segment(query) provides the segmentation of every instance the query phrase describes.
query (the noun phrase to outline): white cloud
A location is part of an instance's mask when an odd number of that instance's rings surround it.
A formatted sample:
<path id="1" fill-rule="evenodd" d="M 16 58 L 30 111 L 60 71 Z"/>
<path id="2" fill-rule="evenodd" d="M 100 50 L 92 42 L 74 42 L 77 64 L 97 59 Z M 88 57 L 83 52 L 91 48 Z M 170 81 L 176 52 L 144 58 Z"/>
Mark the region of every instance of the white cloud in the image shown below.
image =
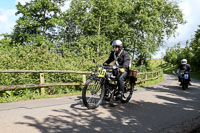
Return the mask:
<path id="1" fill-rule="evenodd" d="M 166 48 L 169 47 L 170 47 L 180 42 L 183 48 L 185 45 L 187 40 L 190 41 L 194 36 L 195 32 L 198 28 L 198 25 L 200 25 L 200 19 L 199 21 L 200 16 L 199 11 L 200 13 L 200 6 L 199 8 L 200 2 L 200 0 L 181 0 L 183 1 L 179 3 L 180 9 L 182 10 L 184 17 L 183 17 L 187 22 L 187 23 L 183 25 L 179 25 L 179 27 L 176 32 L 176 36 L 175 38 L 173 37 L 169 38 L 169 40 L 166 40 L 166 44 L 168 45 L 163 48 L 161 48 L 161 51 L 160 51 L 153 57 L 156 58 L 161 57 L 161 52 L 162 50 L 162 53 L 165 53 Z"/>
<path id="2" fill-rule="evenodd" d="M 175 44 L 179 42 L 184 46 L 186 41 L 188 40 L 190 41 L 194 35 L 196 30 L 197 30 L 198 26 L 199 24 L 200 26 L 200 22 L 199 20 L 200 16 L 199 11 L 200 13 L 200 7 L 199 9 L 200 1 L 198 0 L 183 0 L 182 4 L 181 2 L 180 4 L 180 8 L 182 11 L 184 15 L 184 19 L 188 22 L 187 23 L 183 25 L 179 25 L 179 27 L 177 31 L 177 37 L 175 38 L 171 37 L 173 38 L 169 39 L 169 43 L 168 43 L 170 46 Z"/>
<path id="3" fill-rule="evenodd" d="M 0 9 L 0 34 L 9 33 L 11 33 L 15 24 L 16 24 L 16 21 L 19 16 L 15 16 L 16 11 L 17 11 L 16 9 L 10 10 Z M 62 6 L 62 11 L 63 11 L 69 8 L 70 0 L 65 2 L 65 6 L 63 8 Z M 16 5 L 19 1 L 23 6 L 26 2 L 30 2 L 32 0 L 16 0 Z"/>
<path id="4" fill-rule="evenodd" d="M 188 1 L 183 1 L 185 2 L 182 2 L 179 4 L 180 8 L 182 11 L 184 15 L 184 18 L 190 17 L 189 16 L 191 13 L 191 9 Z"/>
<path id="5" fill-rule="evenodd" d="M 12 9 L 14 10 L 8 10 L 0 9 L 0 26 L 1 24 L 0 29 L 0 34 L 5 33 L 9 33 L 11 32 L 13 27 L 14 27 L 16 18 L 17 18 L 15 15 L 16 10 Z"/>
<path id="6" fill-rule="evenodd" d="M 16 0 L 16 5 L 19 1 L 23 6 L 26 2 L 30 2 L 32 0 Z"/>
<path id="7" fill-rule="evenodd" d="M 1 15 L 0 16 L 0 23 L 6 23 L 8 19 L 7 20 L 7 16 Z"/>

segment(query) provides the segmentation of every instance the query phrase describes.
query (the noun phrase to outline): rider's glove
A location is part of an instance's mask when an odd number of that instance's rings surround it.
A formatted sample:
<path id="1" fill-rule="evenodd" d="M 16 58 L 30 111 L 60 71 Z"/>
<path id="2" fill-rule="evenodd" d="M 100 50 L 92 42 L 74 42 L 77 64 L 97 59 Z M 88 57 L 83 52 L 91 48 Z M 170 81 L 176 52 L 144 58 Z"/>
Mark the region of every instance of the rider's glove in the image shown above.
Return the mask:
<path id="1" fill-rule="evenodd" d="M 121 73 L 125 72 L 125 69 L 124 68 L 120 68 L 119 70 Z"/>
<path id="2" fill-rule="evenodd" d="M 103 63 L 103 66 L 107 66 L 108 64 L 107 63 Z"/>

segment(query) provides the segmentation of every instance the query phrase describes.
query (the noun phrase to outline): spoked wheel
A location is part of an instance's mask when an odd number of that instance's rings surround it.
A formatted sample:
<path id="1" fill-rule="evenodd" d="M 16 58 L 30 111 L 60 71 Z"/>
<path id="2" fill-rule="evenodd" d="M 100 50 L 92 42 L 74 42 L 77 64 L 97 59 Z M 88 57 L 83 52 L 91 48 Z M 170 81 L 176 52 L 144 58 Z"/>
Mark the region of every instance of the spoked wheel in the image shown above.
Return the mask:
<path id="1" fill-rule="evenodd" d="M 120 100 L 121 100 L 122 103 L 126 103 L 129 102 L 130 98 L 131 99 L 133 92 L 134 88 L 134 84 L 131 82 L 129 81 L 131 80 L 127 80 L 125 84 L 124 90 L 124 94 L 122 95 Z"/>
<path id="2" fill-rule="evenodd" d="M 84 87 L 82 91 L 82 99 L 85 106 L 89 109 L 93 109 L 98 107 L 102 102 L 104 96 L 105 90 L 104 86 L 102 85 L 101 84 L 101 80 L 103 79 L 88 79 L 84 86 Z"/>

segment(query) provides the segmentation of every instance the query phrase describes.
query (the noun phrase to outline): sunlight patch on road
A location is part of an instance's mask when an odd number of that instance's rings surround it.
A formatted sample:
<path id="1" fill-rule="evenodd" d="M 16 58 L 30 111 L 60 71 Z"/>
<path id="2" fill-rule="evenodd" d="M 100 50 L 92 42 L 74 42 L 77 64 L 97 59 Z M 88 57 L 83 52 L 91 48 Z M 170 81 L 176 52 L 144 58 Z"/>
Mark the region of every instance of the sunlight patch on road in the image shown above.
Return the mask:
<path id="1" fill-rule="evenodd" d="M 138 125 L 138 123 L 136 122 L 132 122 L 134 121 L 138 121 L 136 119 L 132 119 L 125 117 L 126 118 L 122 118 L 121 121 L 123 125 L 130 125 L 131 122 L 131 125 Z"/>
<path id="2" fill-rule="evenodd" d="M 185 110 L 190 111 L 194 111 L 194 109 L 192 108 L 182 108 Z"/>
<path id="3" fill-rule="evenodd" d="M 162 92 L 164 93 L 156 92 L 151 92 L 147 91 L 149 92 L 138 93 L 136 97 L 135 95 L 135 100 L 138 101 L 142 101 L 147 102 L 151 101 L 152 103 L 163 104 L 178 104 L 178 102 L 183 101 L 193 101 L 192 99 L 183 97 L 176 95 L 171 95 L 170 93 L 166 93 Z"/>
<path id="4" fill-rule="evenodd" d="M 102 109 L 98 109 L 97 113 L 98 112 L 97 114 L 99 115 L 97 115 L 98 117 L 106 119 L 106 118 L 109 119 L 107 118 L 111 119 L 116 120 L 117 118 L 111 114 L 113 113 L 108 110 L 102 107 L 98 107 Z"/>
<path id="5" fill-rule="evenodd" d="M 101 131 L 103 129 L 100 127 L 95 127 L 94 130 L 97 131 Z"/>

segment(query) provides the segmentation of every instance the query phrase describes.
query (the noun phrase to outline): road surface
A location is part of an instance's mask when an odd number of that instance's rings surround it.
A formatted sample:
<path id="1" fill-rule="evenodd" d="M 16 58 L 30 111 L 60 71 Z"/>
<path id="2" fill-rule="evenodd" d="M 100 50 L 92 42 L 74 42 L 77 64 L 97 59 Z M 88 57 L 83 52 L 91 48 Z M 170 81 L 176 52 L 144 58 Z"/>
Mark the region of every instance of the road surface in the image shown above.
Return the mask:
<path id="1" fill-rule="evenodd" d="M 183 91 L 177 81 L 177 77 L 170 75 L 164 75 L 164 81 L 156 85 L 139 88 L 134 92 L 130 103 L 122 104 L 116 101 L 115 106 L 111 106 L 107 103 L 103 103 L 99 108 L 93 110 L 89 110 L 84 107 L 81 100 L 81 96 L 70 96 L 58 98 L 42 99 L 9 103 L 0 103 L 0 133 L 69 133 L 73 132 L 90 133 L 98 132 L 105 133 L 113 132 L 118 133 L 188 133 L 188 131 L 200 124 L 200 80 L 193 80 L 192 83 L 188 90 Z"/>

